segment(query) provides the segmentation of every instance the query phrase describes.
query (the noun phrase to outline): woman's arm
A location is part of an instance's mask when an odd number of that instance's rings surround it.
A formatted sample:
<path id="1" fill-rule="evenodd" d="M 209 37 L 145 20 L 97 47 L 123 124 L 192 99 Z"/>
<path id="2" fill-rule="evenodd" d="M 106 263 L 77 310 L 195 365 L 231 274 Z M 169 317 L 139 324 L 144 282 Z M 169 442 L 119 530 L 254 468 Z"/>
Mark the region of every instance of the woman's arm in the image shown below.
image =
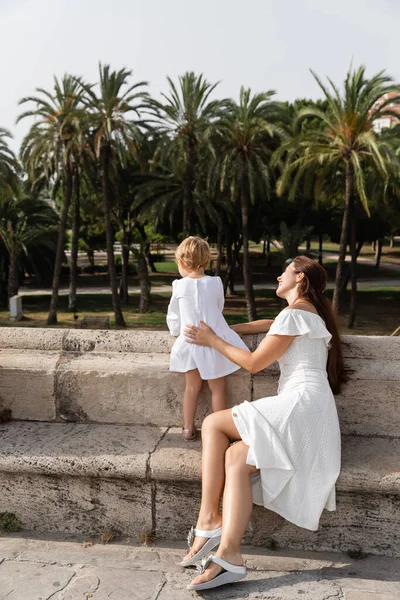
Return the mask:
<path id="1" fill-rule="evenodd" d="M 270 365 L 284 353 L 294 338 L 295 336 L 274 335 L 265 337 L 257 349 L 253 352 L 241 349 L 226 342 L 217 336 L 212 329 L 208 327 L 205 323 L 201 322 L 199 328 L 188 324 L 185 329 L 184 334 L 187 339 L 188 343 L 212 347 L 217 350 L 227 358 L 233 362 L 251 373 L 256 373 Z"/>
<path id="2" fill-rule="evenodd" d="M 232 325 L 230 328 L 239 334 L 247 334 L 266 333 L 268 332 L 273 322 L 273 320 L 264 319 L 266 320 L 259 320 L 251 322 L 239 324 Z"/>

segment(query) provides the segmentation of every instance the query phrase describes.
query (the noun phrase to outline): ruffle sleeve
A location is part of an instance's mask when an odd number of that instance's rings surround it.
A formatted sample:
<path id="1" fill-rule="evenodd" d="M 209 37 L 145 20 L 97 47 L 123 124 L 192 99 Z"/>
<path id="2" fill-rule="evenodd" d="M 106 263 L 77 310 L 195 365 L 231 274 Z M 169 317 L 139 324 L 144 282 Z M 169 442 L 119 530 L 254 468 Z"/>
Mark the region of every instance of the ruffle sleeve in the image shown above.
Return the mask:
<path id="1" fill-rule="evenodd" d="M 330 347 L 331 335 L 327 329 L 323 320 L 319 315 L 306 311 L 298 309 L 285 309 L 278 315 L 271 326 L 267 335 L 279 335 L 298 336 L 307 335 L 312 339 L 324 339 L 327 347 Z"/>

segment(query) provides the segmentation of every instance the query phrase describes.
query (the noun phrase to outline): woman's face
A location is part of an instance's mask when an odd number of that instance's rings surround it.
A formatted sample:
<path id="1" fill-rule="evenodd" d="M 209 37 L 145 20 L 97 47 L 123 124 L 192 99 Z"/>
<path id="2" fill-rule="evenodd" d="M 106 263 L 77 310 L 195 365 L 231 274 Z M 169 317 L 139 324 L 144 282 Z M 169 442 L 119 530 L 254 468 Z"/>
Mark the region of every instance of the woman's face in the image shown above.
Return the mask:
<path id="1" fill-rule="evenodd" d="M 303 273 L 296 273 L 293 263 L 290 263 L 286 268 L 284 272 L 277 278 L 278 282 L 278 287 L 276 291 L 277 296 L 285 299 L 290 292 L 294 290 L 303 277 Z"/>

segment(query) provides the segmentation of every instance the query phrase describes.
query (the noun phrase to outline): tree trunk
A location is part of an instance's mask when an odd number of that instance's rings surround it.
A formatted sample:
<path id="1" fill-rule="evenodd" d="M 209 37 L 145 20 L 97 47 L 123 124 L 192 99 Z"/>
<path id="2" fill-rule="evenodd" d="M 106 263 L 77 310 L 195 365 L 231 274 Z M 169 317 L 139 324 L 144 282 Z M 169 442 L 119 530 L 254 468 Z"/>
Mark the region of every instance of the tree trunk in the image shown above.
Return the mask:
<path id="1" fill-rule="evenodd" d="M 1 289 L 0 300 L 1 304 L 6 310 L 8 307 L 8 288 L 9 268 L 10 260 L 8 252 L 1 257 L 1 269 L 0 273 L 1 279 Z"/>
<path id="2" fill-rule="evenodd" d="M 267 242 L 267 250 L 266 248 L 267 256 L 267 267 L 271 266 L 271 244 L 270 235 L 268 235 Z"/>
<path id="3" fill-rule="evenodd" d="M 141 237 L 141 241 L 139 253 L 137 259 L 137 267 L 140 290 L 140 300 L 139 313 L 147 313 L 149 310 L 151 299 L 150 291 L 151 289 L 151 285 L 149 277 L 148 268 L 144 249 L 147 241 L 147 237 L 144 226 L 140 221 L 136 220 L 135 225 Z"/>
<path id="4" fill-rule="evenodd" d="M 391 249 L 394 248 L 395 245 L 394 240 L 394 235 L 390 236 L 390 247 Z"/>
<path id="5" fill-rule="evenodd" d="M 9 268 L 8 287 L 8 298 L 18 294 L 19 288 L 19 268 L 18 263 L 17 256 L 10 256 Z"/>
<path id="6" fill-rule="evenodd" d="M 137 267 L 140 290 L 140 300 L 139 313 L 147 313 L 149 310 L 151 298 L 150 293 L 150 283 L 147 264 L 146 259 L 144 254 L 141 250 L 137 259 Z"/>
<path id="7" fill-rule="evenodd" d="M 55 262 L 52 286 L 52 293 L 49 312 L 47 322 L 48 325 L 53 325 L 57 324 L 57 304 L 61 270 L 64 251 L 64 242 L 69 210 L 72 196 L 73 178 L 72 168 L 68 165 L 65 170 L 65 195 L 64 204 L 61 216 L 59 228 L 57 245 Z"/>
<path id="8" fill-rule="evenodd" d="M 243 249 L 243 273 L 247 312 L 249 321 L 253 321 L 257 319 L 256 308 L 252 280 L 252 273 L 250 264 L 249 247 L 248 209 L 248 199 L 247 188 L 248 184 L 245 164 L 243 165 L 241 175 L 241 205 L 242 227 Z"/>
<path id="9" fill-rule="evenodd" d="M 377 240 L 376 248 L 376 252 L 375 259 L 376 259 L 375 266 L 375 270 L 378 270 L 380 265 L 382 250 L 383 243 L 383 239 L 378 239 L 380 240 Z"/>
<path id="10" fill-rule="evenodd" d="M 319 236 L 319 251 L 318 260 L 320 265 L 322 266 L 323 264 L 323 235 L 320 231 Z"/>
<path id="11" fill-rule="evenodd" d="M 185 178 L 184 188 L 183 211 L 183 237 L 185 238 L 190 235 L 191 220 L 191 216 L 193 204 L 193 196 L 195 177 L 195 165 L 196 151 L 195 140 L 189 135 L 188 142 L 188 155 Z"/>
<path id="12" fill-rule="evenodd" d="M 124 231 L 122 236 L 121 245 L 122 268 L 121 275 L 121 279 L 120 296 L 122 301 L 125 306 L 129 304 L 129 293 L 128 286 L 129 266 L 130 244 L 130 237 L 128 232 Z"/>
<path id="13" fill-rule="evenodd" d="M 308 236 L 306 238 L 306 251 L 310 251 L 311 247 L 311 238 L 312 237 Z"/>
<path id="14" fill-rule="evenodd" d="M 118 292 L 118 285 L 114 254 L 114 238 L 111 220 L 111 210 L 110 187 L 109 175 L 110 159 L 110 149 L 109 145 L 104 145 L 101 149 L 100 158 L 102 174 L 102 183 L 104 204 L 107 252 L 108 267 L 112 297 L 113 308 L 115 317 L 115 322 L 117 326 L 126 327 L 121 308 L 120 298 Z"/>
<path id="15" fill-rule="evenodd" d="M 220 220 L 218 220 L 217 246 L 217 253 L 216 270 L 215 275 L 217 276 L 221 276 L 221 268 L 223 256 L 223 228 L 222 224 Z"/>
<path id="16" fill-rule="evenodd" d="M 356 271 L 357 263 L 356 232 L 356 220 L 354 198 L 352 198 L 351 201 L 350 215 L 351 223 L 350 222 L 351 230 L 350 241 L 351 263 L 351 292 L 350 311 L 348 323 L 348 328 L 353 328 L 356 316 L 357 288 L 357 275 Z"/>
<path id="17" fill-rule="evenodd" d="M 78 168 L 75 172 L 74 191 L 73 218 L 72 229 L 71 255 L 70 276 L 69 303 L 68 311 L 75 313 L 76 311 L 76 295 L 77 287 L 78 265 L 79 230 L 80 226 L 80 178 Z"/>
<path id="18" fill-rule="evenodd" d="M 345 201 L 345 206 L 343 214 L 338 261 L 336 270 L 335 287 L 333 297 L 333 309 L 338 314 L 340 310 L 341 297 L 343 282 L 343 269 L 345 261 L 347 244 L 348 244 L 349 217 L 351 201 L 353 194 L 354 176 L 352 164 L 346 161 Z"/>
<path id="19" fill-rule="evenodd" d="M 341 291 L 344 292 L 346 291 L 351 278 L 351 262 L 350 264 L 343 279 L 343 286 Z M 364 244 L 364 243 L 365 242 L 361 241 L 357 243 L 356 254 L 357 259 L 359 255 Z"/>

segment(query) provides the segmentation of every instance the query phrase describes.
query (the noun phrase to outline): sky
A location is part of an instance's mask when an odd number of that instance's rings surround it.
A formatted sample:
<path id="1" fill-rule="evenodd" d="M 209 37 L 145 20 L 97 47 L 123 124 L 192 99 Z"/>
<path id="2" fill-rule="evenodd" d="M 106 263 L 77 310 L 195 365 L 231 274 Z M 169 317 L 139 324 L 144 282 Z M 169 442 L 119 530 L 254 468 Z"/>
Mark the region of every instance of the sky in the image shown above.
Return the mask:
<path id="1" fill-rule="evenodd" d="M 21 111 L 18 101 L 40 87 L 51 90 L 54 75 L 61 77 L 66 72 L 79 75 L 89 82 L 97 81 L 99 61 L 109 63 L 113 69 L 128 68 L 133 70 L 133 81 L 149 81 L 149 91 L 156 96 L 168 90 L 166 75 L 175 79 L 189 69 L 202 74 L 212 83 L 220 81 L 216 96 L 238 98 L 241 84 L 255 91 L 276 90 L 278 100 L 292 100 L 298 97 L 316 98 L 322 96 L 311 74 L 310 68 L 322 77 L 328 76 L 340 86 L 350 65 L 366 65 L 368 74 L 372 75 L 384 68 L 396 81 L 400 81 L 400 69 L 398 33 L 400 24 L 400 0 L 246 0 L 107 0 L 0 0 L 0 126 L 9 129 L 14 137 L 12 148 L 17 151 L 29 124 L 28 120 L 14 124 Z"/>

